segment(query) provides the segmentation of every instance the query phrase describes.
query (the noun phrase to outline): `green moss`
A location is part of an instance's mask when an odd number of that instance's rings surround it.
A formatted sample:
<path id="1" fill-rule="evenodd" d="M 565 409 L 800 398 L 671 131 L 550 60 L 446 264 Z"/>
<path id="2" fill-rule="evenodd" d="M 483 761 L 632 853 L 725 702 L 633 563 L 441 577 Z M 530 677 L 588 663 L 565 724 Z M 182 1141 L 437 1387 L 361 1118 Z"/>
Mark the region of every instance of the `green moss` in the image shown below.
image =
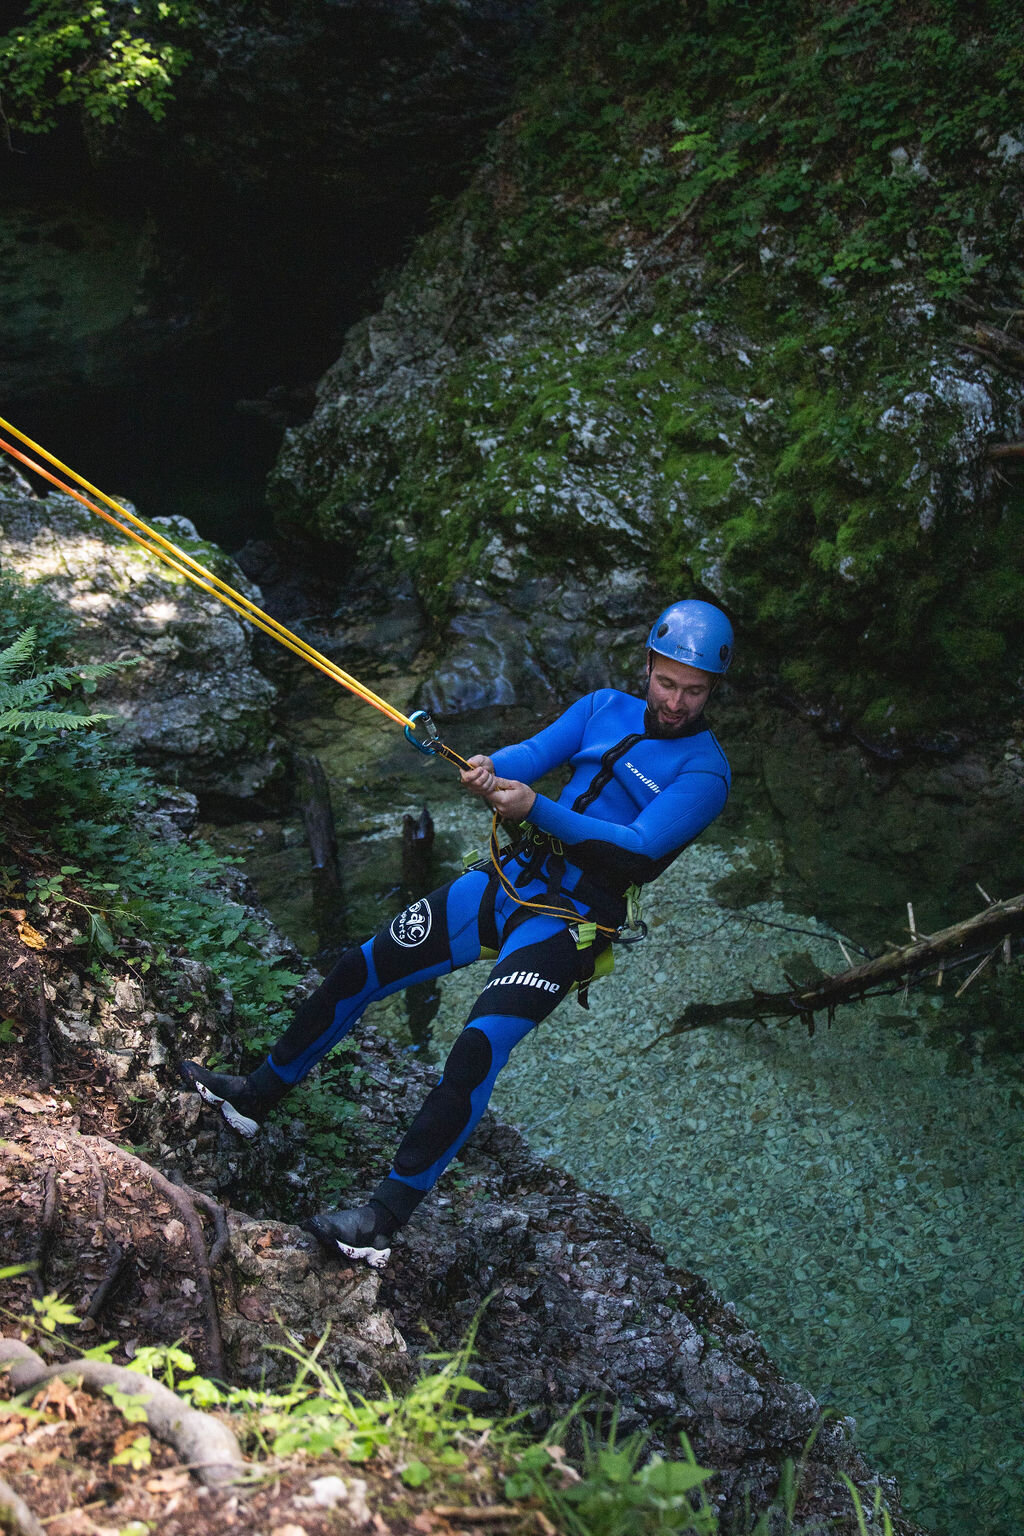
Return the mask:
<path id="1" fill-rule="evenodd" d="M 445 335 L 458 354 L 441 379 L 392 403 L 312 428 L 309 442 L 331 467 L 311 473 L 317 510 L 300 509 L 332 537 L 407 570 L 439 626 L 452 613 L 460 580 L 486 575 L 494 537 L 513 553 L 520 576 L 549 573 L 595 582 L 617 565 L 645 566 L 664 593 L 696 593 L 724 601 L 742 631 L 742 659 L 870 729 L 931 731 L 1016 707 L 1014 657 L 1024 639 L 1024 563 L 1020 500 L 998 484 L 977 498 L 963 486 L 963 416 L 935 379 L 966 367 L 955 351 L 962 311 L 943 305 L 998 273 L 1019 289 L 1016 170 L 997 153 L 998 138 L 1024 121 L 1024 48 L 1016 5 L 994 3 L 982 18 L 945 0 L 927 0 L 911 12 L 889 0 L 857 0 L 839 10 L 816 0 L 682 11 L 668 0 L 554 0 L 520 110 L 499 135 L 486 171 L 399 278 L 395 299 L 415 314 L 425 292 L 458 313 Z M 558 284 L 593 267 L 617 273 L 630 252 L 657 250 L 667 257 L 601 318 L 576 308 Z M 468 230 L 486 291 L 508 305 L 508 340 L 496 349 L 472 304 L 458 312 Z"/>

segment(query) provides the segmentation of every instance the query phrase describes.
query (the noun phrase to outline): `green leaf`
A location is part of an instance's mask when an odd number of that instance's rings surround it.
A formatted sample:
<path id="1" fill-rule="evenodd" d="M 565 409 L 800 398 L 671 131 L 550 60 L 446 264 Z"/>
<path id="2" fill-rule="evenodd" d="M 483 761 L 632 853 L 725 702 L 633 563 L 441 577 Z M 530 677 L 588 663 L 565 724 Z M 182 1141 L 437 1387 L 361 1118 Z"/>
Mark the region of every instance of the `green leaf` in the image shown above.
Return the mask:
<path id="1" fill-rule="evenodd" d="M 32 1299 L 32 1307 L 36 1314 L 36 1322 L 47 1332 L 54 1332 L 58 1326 L 73 1326 L 78 1324 L 81 1320 L 71 1307 L 61 1301 L 55 1292 L 47 1293 L 42 1299 Z"/>
<path id="2" fill-rule="evenodd" d="M 408 1486 L 414 1488 L 419 1487 L 426 1483 L 432 1476 L 431 1470 L 423 1461 L 413 1460 L 405 1465 L 401 1472 L 402 1481 Z"/>
<path id="3" fill-rule="evenodd" d="M 152 1460 L 151 1439 L 149 1435 L 141 1435 L 134 1440 L 120 1452 L 110 1458 L 110 1466 L 126 1465 L 133 1470 L 141 1470 L 150 1465 Z"/>
<path id="4" fill-rule="evenodd" d="M 104 1394 L 108 1396 L 126 1421 L 130 1423 L 147 1422 L 148 1416 L 144 1403 L 140 1400 L 140 1396 L 125 1391 L 119 1388 L 114 1384 L 109 1384 L 103 1387 Z"/>
<path id="5" fill-rule="evenodd" d="M 639 1475 L 644 1484 L 653 1491 L 667 1497 L 685 1494 L 716 1475 L 713 1469 L 706 1469 L 686 1462 L 656 1461 L 651 1462 Z"/>
<path id="6" fill-rule="evenodd" d="M 505 1497 L 511 1500 L 526 1499 L 534 1493 L 536 1486 L 535 1480 L 527 1473 L 518 1472 L 506 1477 L 504 1484 L 504 1491 Z"/>

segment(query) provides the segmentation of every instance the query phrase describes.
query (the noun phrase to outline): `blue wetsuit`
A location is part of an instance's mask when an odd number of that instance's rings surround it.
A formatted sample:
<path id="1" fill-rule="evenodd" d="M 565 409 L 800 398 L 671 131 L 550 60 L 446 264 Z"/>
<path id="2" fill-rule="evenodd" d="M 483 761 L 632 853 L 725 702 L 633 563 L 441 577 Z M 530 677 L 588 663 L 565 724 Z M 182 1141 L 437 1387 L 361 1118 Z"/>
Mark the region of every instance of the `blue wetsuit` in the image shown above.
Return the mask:
<path id="1" fill-rule="evenodd" d="M 283 1085 L 297 1083 L 352 1028 L 370 1001 L 469 964 L 486 952 L 497 955 L 492 970 L 445 1065 L 443 1079 L 428 1096 L 400 1145 L 392 1171 L 373 1196 L 403 1222 L 471 1134 L 485 1109 L 498 1073 L 515 1045 L 553 1010 L 568 992 L 592 973 L 594 948 L 579 950 L 575 927 L 566 919 L 533 914 L 505 890 L 494 871 L 480 866 L 409 906 L 369 942 L 346 952 L 274 1047 L 266 1065 Z M 523 899 L 552 903 L 615 929 L 624 920 L 626 889 L 653 879 L 723 810 L 730 782 L 728 762 L 702 716 L 674 737 L 652 734 L 655 725 L 641 698 L 605 688 L 583 698 L 539 734 L 492 756 L 498 776 L 531 783 L 562 763 L 571 765 L 571 779 L 555 801 L 539 793 L 529 814 L 525 843 L 504 860 L 506 880 Z"/>

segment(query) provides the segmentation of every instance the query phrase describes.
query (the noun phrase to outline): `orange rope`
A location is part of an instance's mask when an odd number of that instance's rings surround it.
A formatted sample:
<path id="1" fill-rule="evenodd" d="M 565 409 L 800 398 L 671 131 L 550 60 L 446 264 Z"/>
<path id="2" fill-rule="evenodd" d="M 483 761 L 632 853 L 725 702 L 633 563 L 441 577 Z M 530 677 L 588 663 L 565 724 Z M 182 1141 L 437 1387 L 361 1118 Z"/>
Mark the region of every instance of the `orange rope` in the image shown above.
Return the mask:
<path id="1" fill-rule="evenodd" d="M 614 936 L 618 934 L 619 929 L 598 923 L 583 916 L 574 909 L 562 907 L 554 904 L 535 901 L 520 896 L 506 876 L 500 860 L 501 852 L 498 842 L 497 831 L 499 818 L 497 812 L 493 812 L 490 842 L 490 850 L 491 860 L 503 890 L 513 901 L 537 914 L 559 918 L 569 922 L 585 923 L 593 922 L 598 932 Z"/>
<path id="2" fill-rule="evenodd" d="M 119 515 L 114 516 L 0 437 L 0 449 L 72 497 L 178 574 L 205 591 L 365 702 L 369 703 L 397 724 L 412 727 L 410 718 L 350 675 L 170 541 L 117 502 L 106 496 L 0 417 L 0 425 L 102 500 Z M 467 766 L 459 756 L 438 742 L 437 753 L 460 766 Z"/>

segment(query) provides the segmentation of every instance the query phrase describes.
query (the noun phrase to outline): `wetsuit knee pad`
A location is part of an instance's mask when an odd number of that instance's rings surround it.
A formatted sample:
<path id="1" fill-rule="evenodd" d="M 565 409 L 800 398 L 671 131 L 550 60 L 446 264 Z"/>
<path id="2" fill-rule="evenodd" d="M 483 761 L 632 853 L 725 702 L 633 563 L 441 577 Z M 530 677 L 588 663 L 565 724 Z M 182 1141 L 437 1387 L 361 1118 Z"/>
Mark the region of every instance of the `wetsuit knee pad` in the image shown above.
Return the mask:
<path id="1" fill-rule="evenodd" d="M 313 1042 L 320 1038 L 332 1026 L 339 1002 L 357 997 L 366 987 L 369 976 L 367 961 L 360 947 L 345 952 L 317 990 L 298 1008 L 288 1029 L 274 1046 L 271 1055 L 272 1062 L 284 1067 L 294 1060 Z"/>
<path id="2" fill-rule="evenodd" d="M 424 1172 L 436 1162 L 468 1126 L 472 1113 L 472 1094 L 487 1078 L 494 1062 L 491 1042 L 481 1030 L 467 1026 L 454 1044 L 446 1062 L 442 1081 L 431 1091 L 402 1141 L 394 1163 L 395 1172 L 404 1177 L 411 1177 Z"/>

